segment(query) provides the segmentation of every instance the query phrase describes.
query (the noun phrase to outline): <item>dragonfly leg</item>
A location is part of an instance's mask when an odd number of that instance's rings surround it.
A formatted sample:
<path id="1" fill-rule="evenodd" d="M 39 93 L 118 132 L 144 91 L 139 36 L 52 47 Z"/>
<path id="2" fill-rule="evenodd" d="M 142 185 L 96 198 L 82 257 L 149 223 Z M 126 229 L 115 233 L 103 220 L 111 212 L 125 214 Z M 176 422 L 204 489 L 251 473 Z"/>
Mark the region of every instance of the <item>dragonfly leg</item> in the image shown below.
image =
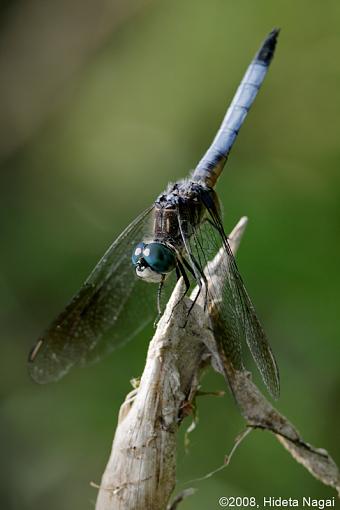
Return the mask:
<path id="1" fill-rule="evenodd" d="M 183 265 L 186 262 L 183 260 L 183 264 L 182 264 L 180 260 L 177 259 L 176 273 L 177 279 L 178 280 L 182 275 L 185 285 L 185 291 L 178 301 L 174 306 L 174 310 L 181 301 L 187 294 L 190 288 L 190 282 L 187 274 Z"/>
<path id="2" fill-rule="evenodd" d="M 182 276 L 185 284 L 185 292 L 183 296 L 184 297 L 188 292 L 190 288 L 190 282 L 187 274 L 182 264 L 178 259 L 177 263 L 176 272 L 178 271 L 179 275 Z"/>
<path id="3" fill-rule="evenodd" d="M 165 275 L 162 275 L 162 278 L 159 284 L 157 294 L 157 309 L 158 313 L 156 318 L 154 322 L 154 328 L 156 328 L 159 320 L 162 314 L 161 303 L 161 299 L 162 291 L 164 284 L 165 279 Z"/>
<path id="4" fill-rule="evenodd" d="M 177 259 L 177 263 L 176 270 L 177 279 L 182 276 L 185 284 L 185 291 L 178 301 L 174 306 L 174 309 L 187 294 L 190 288 L 190 281 L 187 273 L 190 273 L 197 283 L 199 290 L 195 298 L 193 303 L 191 304 L 187 314 L 187 317 L 183 326 L 183 328 L 186 326 L 188 318 L 193 307 L 196 302 L 198 296 L 201 291 L 202 287 L 201 281 L 196 279 L 197 278 L 192 268 L 188 262 L 182 257 L 181 260 Z"/>
<path id="5" fill-rule="evenodd" d="M 191 272 L 194 276 L 198 287 L 198 291 L 188 311 L 188 318 L 190 314 L 192 309 L 196 303 L 199 296 L 202 291 L 203 285 L 202 286 L 202 281 L 203 281 L 205 288 L 204 310 L 206 310 L 207 302 L 208 288 L 208 284 L 206 276 L 203 270 L 200 266 L 196 260 L 196 259 L 192 253 L 190 253 L 190 258 L 193 263 L 195 266 L 196 271 L 194 272 L 192 268 L 190 268 Z M 197 273 L 199 274 L 199 278 L 198 279 L 196 275 Z"/>

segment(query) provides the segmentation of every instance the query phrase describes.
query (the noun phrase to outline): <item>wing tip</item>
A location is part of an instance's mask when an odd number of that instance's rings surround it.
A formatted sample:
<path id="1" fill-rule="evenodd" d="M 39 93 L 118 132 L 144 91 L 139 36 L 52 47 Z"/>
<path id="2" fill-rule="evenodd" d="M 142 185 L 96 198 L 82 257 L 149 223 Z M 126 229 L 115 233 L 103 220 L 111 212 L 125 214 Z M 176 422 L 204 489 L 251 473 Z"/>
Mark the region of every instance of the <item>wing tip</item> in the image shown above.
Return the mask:
<path id="1" fill-rule="evenodd" d="M 40 337 L 30 351 L 28 355 L 27 366 L 28 374 L 32 381 L 40 385 L 43 385 L 47 383 L 56 381 L 61 377 L 57 377 L 41 366 L 44 358 L 44 351 L 43 347 L 46 346 L 46 342 L 44 338 Z"/>
<path id="2" fill-rule="evenodd" d="M 28 357 L 28 361 L 29 363 L 33 363 L 35 360 L 44 342 L 43 338 L 39 338 L 35 344 L 30 351 Z"/>
<path id="3" fill-rule="evenodd" d="M 280 383 L 278 379 L 273 387 L 273 385 L 267 386 L 269 392 L 273 399 L 276 401 L 279 399 L 280 395 Z"/>
<path id="4" fill-rule="evenodd" d="M 269 392 L 273 399 L 277 401 L 279 399 L 280 395 L 280 376 L 278 366 L 276 362 L 275 358 L 272 352 L 271 351 L 271 355 L 273 363 L 272 367 L 273 371 L 274 372 L 270 374 L 270 378 L 264 378 L 264 381 Z"/>

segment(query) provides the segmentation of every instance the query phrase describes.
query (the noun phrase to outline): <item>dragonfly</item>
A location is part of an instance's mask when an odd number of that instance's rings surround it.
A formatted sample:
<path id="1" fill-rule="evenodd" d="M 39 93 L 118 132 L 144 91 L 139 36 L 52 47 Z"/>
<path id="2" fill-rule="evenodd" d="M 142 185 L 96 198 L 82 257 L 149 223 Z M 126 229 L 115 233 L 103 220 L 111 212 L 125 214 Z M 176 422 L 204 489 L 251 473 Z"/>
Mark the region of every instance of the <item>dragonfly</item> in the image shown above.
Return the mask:
<path id="1" fill-rule="evenodd" d="M 274 29 L 268 35 L 248 67 L 211 145 L 189 177 L 168 185 L 167 189 L 121 233 L 99 261 L 79 291 L 38 340 L 30 352 L 28 364 L 31 377 L 38 383 L 46 383 L 60 379 L 75 365 L 83 365 L 99 358 L 133 337 L 155 318 L 156 304 L 160 315 L 164 289 L 171 289 L 177 280 L 183 277 L 187 291 L 193 282 L 204 295 L 205 303 L 214 304 L 223 325 L 221 339 L 222 347 L 231 358 L 236 369 L 243 368 L 243 346 L 247 345 L 269 392 L 274 398 L 278 398 L 280 388 L 278 367 L 271 348 L 239 272 L 223 226 L 221 208 L 215 186 L 228 158 L 231 148 L 267 73 L 275 51 L 279 29 Z M 207 264 L 222 246 L 224 253 L 219 283 L 208 286 Z M 158 293 L 153 284 L 158 284 Z"/>

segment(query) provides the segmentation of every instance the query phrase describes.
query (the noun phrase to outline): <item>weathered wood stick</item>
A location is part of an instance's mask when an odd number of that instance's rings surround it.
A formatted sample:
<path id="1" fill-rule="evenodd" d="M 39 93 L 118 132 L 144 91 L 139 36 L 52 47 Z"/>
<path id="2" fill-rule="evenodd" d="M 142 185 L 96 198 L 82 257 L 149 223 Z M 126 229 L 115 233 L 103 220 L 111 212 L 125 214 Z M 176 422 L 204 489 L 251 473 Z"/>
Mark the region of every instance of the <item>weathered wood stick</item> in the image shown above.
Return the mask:
<path id="1" fill-rule="evenodd" d="M 209 363 L 225 377 L 243 416 L 250 427 L 266 429 L 273 432 L 286 449 L 317 478 L 324 483 L 340 491 L 340 478 L 337 466 L 325 450 L 317 449 L 306 443 L 291 423 L 270 404 L 251 380 L 250 374 L 246 371 L 235 370 L 231 361 L 225 354 L 203 306 L 204 296 L 199 296 L 188 317 L 188 311 L 192 301 L 188 298 L 183 299 L 184 285 L 181 279 L 176 286 L 149 346 L 146 363 L 138 390 L 130 393 L 121 407 L 110 457 L 101 481 L 95 510 L 165 510 L 175 487 L 176 477 L 176 449 L 177 431 L 183 419 L 188 413 L 197 389 L 202 368 Z M 247 222 L 246 218 L 242 218 L 229 237 L 232 250 L 236 252 Z M 209 273 L 215 278 L 220 279 L 219 269 L 223 266 L 224 253 L 221 249 L 210 265 Z"/>

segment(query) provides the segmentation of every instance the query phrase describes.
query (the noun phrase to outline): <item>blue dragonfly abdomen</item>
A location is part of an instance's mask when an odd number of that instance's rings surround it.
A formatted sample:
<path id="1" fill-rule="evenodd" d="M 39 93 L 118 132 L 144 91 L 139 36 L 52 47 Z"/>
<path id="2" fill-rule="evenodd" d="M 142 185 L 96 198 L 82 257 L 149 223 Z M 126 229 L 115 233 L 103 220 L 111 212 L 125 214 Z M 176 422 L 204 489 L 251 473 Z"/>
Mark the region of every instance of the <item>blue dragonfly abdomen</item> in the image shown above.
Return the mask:
<path id="1" fill-rule="evenodd" d="M 241 82 L 221 124 L 220 128 L 208 150 L 198 164 L 192 175 L 193 180 L 202 182 L 210 187 L 214 187 L 218 178 L 222 171 L 234 142 L 251 106 L 252 105 L 266 75 L 275 50 L 276 43 L 279 30 L 275 28 L 267 37 L 261 46 L 259 50 L 250 64 Z"/>

